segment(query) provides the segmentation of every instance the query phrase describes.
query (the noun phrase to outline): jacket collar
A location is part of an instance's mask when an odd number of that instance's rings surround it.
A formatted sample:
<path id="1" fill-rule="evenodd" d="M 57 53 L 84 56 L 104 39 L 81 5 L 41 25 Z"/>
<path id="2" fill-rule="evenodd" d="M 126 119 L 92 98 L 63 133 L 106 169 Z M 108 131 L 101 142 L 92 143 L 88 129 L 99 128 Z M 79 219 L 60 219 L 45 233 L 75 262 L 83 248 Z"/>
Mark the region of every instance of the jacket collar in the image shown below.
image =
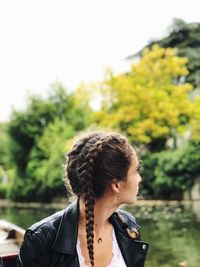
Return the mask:
<path id="1" fill-rule="evenodd" d="M 56 251 L 61 253 L 68 254 L 74 254 L 76 250 L 76 245 L 78 233 L 79 210 L 79 201 L 76 201 L 66 208 L 62 216 L 55 241 L 52 248 Z"/>
<path id="2" fill-rule="evenodd" d="M 110 220 L 114 227 L 116 236 L 120 249 L 125 261 L 127 267 L 132 266 L 144 266 L 144 262 L 146 257 L 148 248 L 148 244 L 144 242 L 134 238 L 131 238 L 130 234 L 127 234 L 127 232 L 128 228 L 131 232 L 132 229 L 139 229 L 139 227 L 134 221 L 130 221 L 128 217 L 125 216 L 125 221 L 121 220 L 120 215 L 119 217 L 119 212 L 114 212 L 110 219 Z"/>
<path id="3" fill-rule="evenodd" d="M 53 247 L 55 251 L 65 254 L 70 254 L 72 255 L 76 253 L 76 246 L 78 233 L 79 211 L 79 200 L 71 204 L 64 212 L 62 216 L 61 220 Z M 115 211 L 109 220 L 113 224 L 118 242 L 120 248 L 126 262 L 127 266 L 135 266 L 131 263 L 142 260 L 147 251 L 148 245 L 147 243 L 141 241 L 135 240 L 128 238 L 126 234 L 124 234 L 126 231 L 127 225 L 122 222 L 119 218 L 118 214 Z"/>
<path id="4" fill-rule="evenodd" d="M 61 220 L 56 237 L 52 248 L 56 251 L 61 253 L 68 254 L 74 254 L 76 250 L 76 246 L 78 234 L 79 211 L 79 201 L 75 201 L 69 206 L 65 209 L 63 214 Z M 118 228 L 119 232 L 123 231 L 123 224 L 120 224 L 118 217 L 115 212 L 109 219 L 112 224 L 113 224 L 114 228 Z"/>

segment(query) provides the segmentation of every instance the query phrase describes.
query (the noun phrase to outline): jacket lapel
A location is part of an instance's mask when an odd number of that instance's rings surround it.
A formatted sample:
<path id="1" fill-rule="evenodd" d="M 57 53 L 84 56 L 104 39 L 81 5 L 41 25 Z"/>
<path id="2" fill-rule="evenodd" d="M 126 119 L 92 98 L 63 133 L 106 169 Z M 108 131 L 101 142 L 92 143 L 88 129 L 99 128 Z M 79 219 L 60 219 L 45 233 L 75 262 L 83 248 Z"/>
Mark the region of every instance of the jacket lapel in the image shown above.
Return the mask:
<path id="1" fill-rule="evenodd" d="M 78 201 L 74 202 L 67 208 L 62 217 L 58 231 L 55 241 L 52 248 L 56 251 L 65 254 L 74 254 L 76 251 L 76 245 L 78 233 L 78 226 L 79 216 Z"/>
<path id="2" fill-rule="evenodd" d="M 111 216 L 110 220 L 112 223 L 114 227 L 116 236 L 118 243 L 119 246 L 127 267 L 143 267 L 147 252 L 148 248 L 148 244 L 144 242 L 130 237 L 127 233 L 127 231 L 128 225 L 122 222 L 120 218 L 118 217 L 117 213 L 115 213 Z"/>
<path id="3" fill-rule="evenodd" d="M 77 257 L 76 246 L 78 234 L 79 209 L 79 201 L 72 203 L 65 211 L 62 216 L 57 235 L 54 243 L 52 249 L 57 252 L 61 253 L 59 263 L 59 267 L 70 267 L 79 266 L 78 255 Z M 126 223 L 122 222 L 116 212 L 109 219 L 112 224 L 113 224 L 117 240 L 119 246 L 127 267 L 143 267 L 147 252 L 148 248 L 148 244 L 130 237 L 127 233 L 127 229 L 128 225 Z"/>

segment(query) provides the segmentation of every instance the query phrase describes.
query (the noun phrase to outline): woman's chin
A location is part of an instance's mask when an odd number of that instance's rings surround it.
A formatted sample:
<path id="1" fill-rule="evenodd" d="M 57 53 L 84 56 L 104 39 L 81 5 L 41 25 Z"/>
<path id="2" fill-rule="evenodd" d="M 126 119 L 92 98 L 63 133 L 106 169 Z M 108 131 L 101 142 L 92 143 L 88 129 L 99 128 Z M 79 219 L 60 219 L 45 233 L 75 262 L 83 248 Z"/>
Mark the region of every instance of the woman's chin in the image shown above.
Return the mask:
<path id="1" fill-rule="evenodd" d="M 134 204 L 137 200 L 137 196 L 136 196 L 128 201 L 127 202 L 126 204 Z"/>

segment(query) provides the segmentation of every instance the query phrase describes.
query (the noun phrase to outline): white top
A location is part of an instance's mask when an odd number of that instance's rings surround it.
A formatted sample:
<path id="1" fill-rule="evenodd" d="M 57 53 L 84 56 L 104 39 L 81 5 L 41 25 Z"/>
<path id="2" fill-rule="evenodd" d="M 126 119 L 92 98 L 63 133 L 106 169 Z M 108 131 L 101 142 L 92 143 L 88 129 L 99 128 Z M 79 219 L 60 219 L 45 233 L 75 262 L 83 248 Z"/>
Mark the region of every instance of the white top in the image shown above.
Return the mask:
<path id="1" fill-rule="evenodd" d="M 117 242 L 114 230 L 113 228 L 112 235 L 112 258 L 110 262 L 107 266 L 108 267 L 126 267 L 126 265 L 125 263 L 119 247 Z M 83 258 L 81 251 L 79 238 L 77 241 L 77 245 L 76 245 L 79 261 L 80 267 L 90 267 L 87 265 L 85 265 L 84 260 L 84 256 Z"/>

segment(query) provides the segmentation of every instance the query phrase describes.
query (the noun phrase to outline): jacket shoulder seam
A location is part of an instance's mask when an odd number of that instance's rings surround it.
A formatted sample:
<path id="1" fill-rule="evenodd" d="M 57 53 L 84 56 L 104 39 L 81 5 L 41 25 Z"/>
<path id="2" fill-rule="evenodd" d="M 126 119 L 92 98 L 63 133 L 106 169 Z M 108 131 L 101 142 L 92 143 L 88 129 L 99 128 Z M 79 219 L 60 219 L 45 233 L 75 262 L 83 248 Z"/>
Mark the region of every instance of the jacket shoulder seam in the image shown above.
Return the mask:
<path id="1" fill-rule="evenodd" d="M 119 208 L 116 212 L 122 221 L 127 224 L 128 227 L 132 227 L 134 226 L 138 231 L 140 228 L 140 227 L 136 222 L 136 220 L 134 216 L 130 213 L 126 211 L 120 209 Z"/>
<path id="2" fill-rule="evenodd" d="M 51 224 L 51 223 L 56 221 L 56 220 L 60 221 L 62 217 L 66 210 L 67 209 L 60 211 L 59 211 L 53 214 L 48 217 L 41 220 L 42 221 L 37 222 L 29 227 L 27 230 L 27 231 L 36 232 L 41 228 L 46 227 L 44 226 L 49 227 L 47 226 Z"/>

